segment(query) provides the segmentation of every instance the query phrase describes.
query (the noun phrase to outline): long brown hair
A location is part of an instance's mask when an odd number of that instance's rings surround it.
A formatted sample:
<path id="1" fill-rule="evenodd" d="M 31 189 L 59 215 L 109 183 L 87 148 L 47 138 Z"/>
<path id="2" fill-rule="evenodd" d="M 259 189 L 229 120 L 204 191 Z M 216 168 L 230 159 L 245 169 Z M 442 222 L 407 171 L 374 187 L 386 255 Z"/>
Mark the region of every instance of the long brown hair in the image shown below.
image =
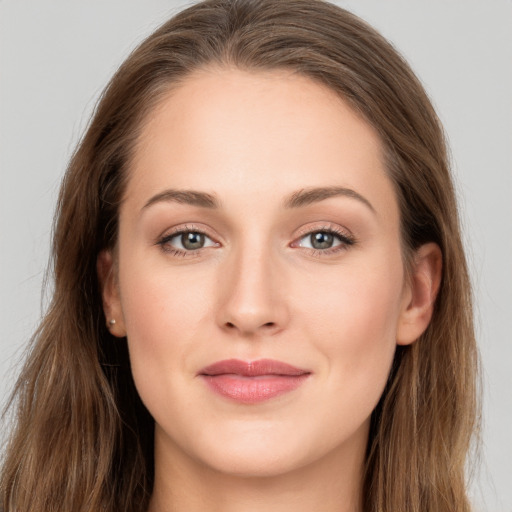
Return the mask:
<path id="1" fill-rule="evenodd" d="M 104 92 L 89 127 L 70 162 L 59 197 L 53 244 L 54 295 L 49 310 L 35 335 L 30 354 L 12 397 L 16 410 L 15 426 L 6 453 L 1 476 L 1 501 L 4 511 L 144 511 L 147 507 L 153 483 L 153 421 L 137 395 L 131 376 L 126 344 L 112 337 L 106 328 L 96 270 L 98 251 L 116 246 L 118 212 L 130 160 L 142 122 L 166 92 L 193 71 L 215 63 L 253 70 L 285 69 L 311 78 L 338 93 L 378 131 L 385 147 L 387 170 L 394 184 L 400 208 L 402 242 L 406 262 L 420 245 L 433 240 L 443 253 L 443 279 L 430 326 L 412 346 L 398 347 L 386 390 L 372 416 L 363 492 L 364 511 L 386 512 L 469 511 L 464 467 L 477 416 L 476 355 L 469 279 L 461 241 L 456 203 L 442 128 L 421 84 L 391 45 L 373 29 L 349 12 L 321 0 L 207 0 L 180 12 L 142 43 L 119 69 Z"/>

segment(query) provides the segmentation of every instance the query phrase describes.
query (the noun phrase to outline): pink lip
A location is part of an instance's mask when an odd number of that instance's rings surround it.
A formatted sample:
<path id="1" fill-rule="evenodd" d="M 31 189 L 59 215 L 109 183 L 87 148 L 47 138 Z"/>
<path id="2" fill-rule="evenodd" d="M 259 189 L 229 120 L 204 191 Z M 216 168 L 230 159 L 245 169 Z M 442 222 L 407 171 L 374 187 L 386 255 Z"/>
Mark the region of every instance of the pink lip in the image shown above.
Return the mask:
<path id="1" fill-rule="evenodd" d="M 255 403 L 263 401 L 293 390 L 301 385 L 311 372 L 290 365 L 276 360 L 265 359 L 249 362 L 233 359 L 217 362 L 202 369 L 198 375 L 202 377 L 211 390 L 223 396 L 242 403 Z"/>

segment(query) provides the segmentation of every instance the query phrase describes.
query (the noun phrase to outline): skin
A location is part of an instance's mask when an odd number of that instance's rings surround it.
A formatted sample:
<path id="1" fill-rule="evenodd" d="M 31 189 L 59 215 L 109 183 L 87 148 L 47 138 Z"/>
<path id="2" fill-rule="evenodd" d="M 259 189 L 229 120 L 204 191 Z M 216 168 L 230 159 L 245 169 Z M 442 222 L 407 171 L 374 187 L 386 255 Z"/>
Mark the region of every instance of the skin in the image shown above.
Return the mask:
<path id="1" fill-rule="evenodd" d="M 253 73 L 235 69 L 215 68 L 196 72 L 162 101 L 145 123 L 137 146 L 120 215 L 119 234 L 116 256 L 104 251 L 97 259 L 106 317 L 117 321 L 109 327 L 115 336 L 127 336 L 133 374 L 139 394 L 155 420 L 155 486 L 149 511 L 358 511 L 361 507 L 361 480 L 371 412 L 382 394 L 397 345 L 413 343 L 428 325 L 440 278 L 441 255 L 434 243 L 422 246 L 414 256 L 410 279 L 406 279 L 399 234 L 399 212 L 393 186 L 384 169 L 381 145 L 376 132 L 333 92 L 307 78 L 279 71 Z M 257 404 L 242 404 L 213 393 L 197 374 L 205 366 L 230 357 L 250 361 L 262 358 L 276 359 L 310 371 L 310 375 L 298 389 Z M 173 254 L 180 246 L 180 236 L 171 237 L 179 229 L 206 233 L 204 248 L 184 254 Z M 316 188 L 341 187 L 346 191 L 289 207 L 292 195 Z M 184 197 L 164 193 L 169 190 L 207 192 L 219 202 L 217 208 L 183 202 Z M 331 249 L 312 249 L 311 232 L 336 231 Z"/>

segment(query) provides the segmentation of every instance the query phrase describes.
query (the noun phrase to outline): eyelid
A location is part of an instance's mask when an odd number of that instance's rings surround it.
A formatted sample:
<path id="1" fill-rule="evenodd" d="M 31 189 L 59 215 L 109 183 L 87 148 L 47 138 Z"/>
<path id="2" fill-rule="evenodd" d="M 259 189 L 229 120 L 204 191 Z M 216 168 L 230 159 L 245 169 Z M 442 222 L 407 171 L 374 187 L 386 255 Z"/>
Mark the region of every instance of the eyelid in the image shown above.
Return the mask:
<path id="1" fill-rule="evenodd" d="M 203 234 L 208 237 L 212 239 L 219 238 L 212 234 L 212 230 L 208 227 L 197 225 L 193 223 L 185 223 L 187 224 L 182 224 L 168 228 L 161 233 L 156 239 L 157 243 L 164 238 L 169 238 L 183 233 L 190 232 L 195 232 Z"/>
<path id="2" fill-rule="evenodd" d="M 309 224 L 300 228 L 298 235 L 290 245 L 293 248 L 299 248 L 312 254 L 315 256 L 329 256 L 345 250 L 356 243 L 357 241 L 353 234 L 348 229 L 332 223 L 322 223 L 321 225 L 317 224 Z M 323 249 L 318 249 L 311 247 L 305 247 L 301 245 L 301 241 L 305 238 L 315 233 L 322 233 L 322 232 L 331 234 L 337 238 L 340 243 L 329 248 Z"/>
<path id="3" fill-rule="evenodd" d="M 350 230 L 337 224 L 325 222 L 320 224 L 316 223 L 314 224 L 312 223 L 301 227 L 298 231 L 297 235 L 292 243 L 307 236 L 317 232 L 329 232 L 349 241 L 354 242 L 356 241 L 355 237 Z"/>
<path id="4" fill-rule="evenodd" d="M 159 235 L 155 242 L 155 245 L 159 245 L 163 251 L 176 255 L 187 256 L 193 256 L 198 255 L 200 251 L 212 247 L 218 247 L 222 245 L 216 240 L 216 237 L 212 236 L 208 229 L 191 224 L 187 224 L 183 225 L 179 225 L 167 230 L 161 235 Z M 167 245 L 172 239 L 186 233 L 198 233 L 203 235 L 213 243 L 207 246 L 196 249 L 183 249 Z"/>

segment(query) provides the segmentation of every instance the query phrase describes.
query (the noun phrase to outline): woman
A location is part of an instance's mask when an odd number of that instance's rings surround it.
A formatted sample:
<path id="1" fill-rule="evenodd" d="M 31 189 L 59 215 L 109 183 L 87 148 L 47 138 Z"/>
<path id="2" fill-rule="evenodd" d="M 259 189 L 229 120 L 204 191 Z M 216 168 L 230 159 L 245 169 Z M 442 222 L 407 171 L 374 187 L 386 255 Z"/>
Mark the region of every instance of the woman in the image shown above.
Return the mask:
<path id="1" fill-rule="evenodd" d="M 199 2 L 162 26 L 130 56 L 107 87 L 88 130 L 71 161 L 61 191 L 54 243 L 55 291 L 51 307 L 35 338 L 34 347 L 17 387 L 18 417 L 2 472 L 3 510 L 245 510 L 437 510 L 470 510 L 465 490 L 464 464 L 475 421 L 475 350 L 469 286 L 442 130 L 421 85 L 389 44 L 359 19 L 328 3 L 308 0 L 216 1 Z"/>

